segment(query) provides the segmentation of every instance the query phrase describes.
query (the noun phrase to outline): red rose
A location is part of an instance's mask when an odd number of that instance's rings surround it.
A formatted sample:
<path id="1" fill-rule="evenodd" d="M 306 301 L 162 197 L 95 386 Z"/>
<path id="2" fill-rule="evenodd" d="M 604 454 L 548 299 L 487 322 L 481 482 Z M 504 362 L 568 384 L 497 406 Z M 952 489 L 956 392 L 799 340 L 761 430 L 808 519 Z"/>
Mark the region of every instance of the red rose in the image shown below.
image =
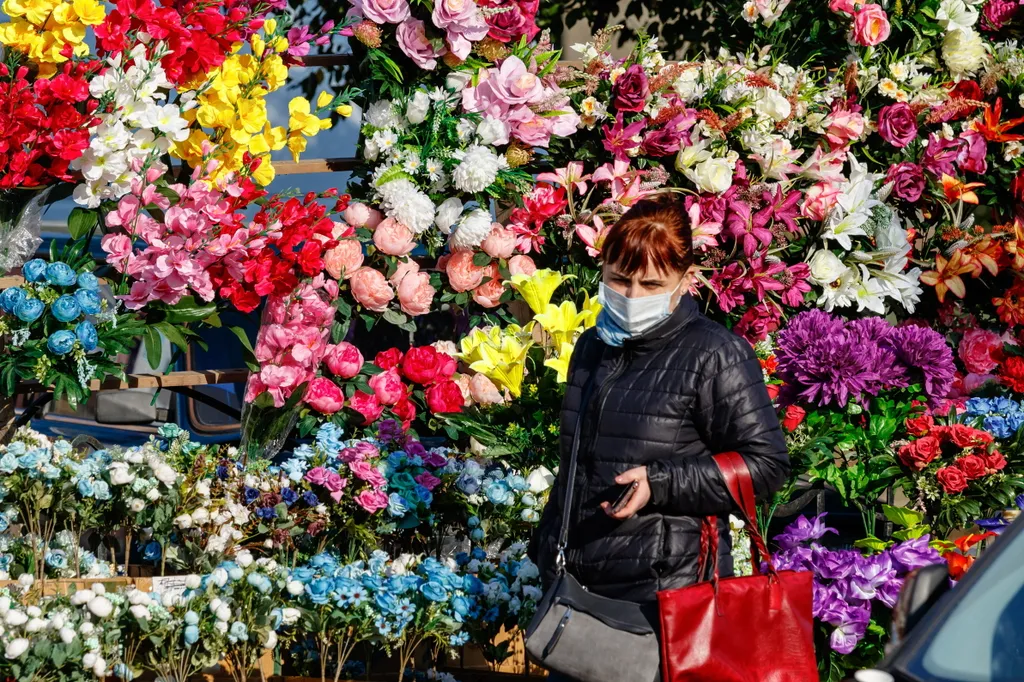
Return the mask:
<path id="1" fill-rule="evenodd" d="M 797 405 L 790 405 L 786 410 L 782 421 L 782 425 L 786 430 L 791 431 L 795 430 L 803 421 L 806 416 L 806 411 L 801 407 Z"/>
<path id="2" fill-rule="evenodd" d="M 425 395 L 428 408 L 434 413 L 444 413 L 461 412 L 464 403 L 464 399 L 460 388 L 454 381 L 445 380 L 427 388 Z"/>
<path id="3" fill-rule="evenodd" d="M 638 64 L 634 64 L 618 77 L 613 86 L 613 104 L 618 111 L 629 112 L 639 112 L 644 109 L 650 94 L 649 82 L 642 66 Z"/>
<path id="4" fill-rule="evenodd" d="M 953 466 L 949 466 L 941 469 L 936 473 L 936 477 L 946 494 L 956 494 L 961 492 L 966 489 L 968 481 L 961 470 Z"/>
<path id="5" fill-rule="evenodd" d="M 1001 367 L 999 372 L 999 376 L 1003 384 L 1007 386 L 1017 393 L 1024 393 L 1024 357 L 1016 356 L 1011 356 L 1006 358 Z"/>
<path id="6" fill-rule="evenodd" d="M 1007 462 L 1003 455 L 998 451 L 994 451 L 983 458 L 985 459 L 986 473 L 990 474 L 1000 471 L 1005 468 Z"/>
<path id="7" fill-rule="evenodd" d="M 992 442 L 993 438 L 992 434 L 966 425 L 959 424 L 955 424 L 947 427 L 943 427 L 944 434 L 957 446 L 963 448 L 968 448 L 985 446 Z"/>
<path id="8" fill-rule="evenodd" d="M 427 386 L 440 379 L 441 370 L 444 363 L 444 356 L 431 346 L 423 346 L 410 349 L 403 360 L 401 366 L 402 373 L 405 378 L 415 383 Z"/>
<path id="9" fill-rule="evenodd" d="M 403 356 L 402 352 L 396 348 L 392 348 L 388 350 L 380 352 L 375 356 L 374 364 L 386 371 L 398 366 L 402 360 Z"/>
<path id="10" fill-rule="evenodd" d="M 906 445 L 901 447 L 899 451 L 899 457 L 902 463 L 909 468 L 920 471 L 937 458 L 941 452 L 941 442 L 934 436 L 926 436 Z"/>
<path id="11" fill-rule="evenodd" d="M 781 386 L 780 384 L 766 384 L 766 389 L 770 398 L 773 402 L 777 399 Z"/>
<path id="12" fill-rule="evenodd" d="M 968 480 L 973 480 L 981 478 L 986 474 L 986 463 L 984 459 L 976 455 L 967 455 L 956 460 L 956 465 Z"/>
<path id="13" fill-rule="evenodd" d="M 349 401 L 350 406 L 364 417 L 363 426 L 370 425 L 380 417 L 384 408 L 374 395 L 365 393 L 361 391 L 356 391 Z"/>
<path id="14" fill-rule="evenodd" d="M 935 425 L 933 416 L 925 414 L 918 417 L 910 418 L 906 420 L 905 425 L 909 435 L 916 437 L 926 436 Z"/>

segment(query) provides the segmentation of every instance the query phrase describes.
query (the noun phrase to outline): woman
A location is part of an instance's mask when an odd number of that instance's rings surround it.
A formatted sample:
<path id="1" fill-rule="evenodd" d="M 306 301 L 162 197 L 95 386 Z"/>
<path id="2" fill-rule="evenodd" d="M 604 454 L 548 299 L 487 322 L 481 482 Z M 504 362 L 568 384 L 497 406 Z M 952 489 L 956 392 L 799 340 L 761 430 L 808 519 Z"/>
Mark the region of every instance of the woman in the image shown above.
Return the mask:
<path id="1" fill-rule="evenodd" d="M 785 441 L 757 359 L 749 343 L 701 314 L 689 292 L 693 275 L 692 237 L 683 205 L 671 199 L 638 201 L 610 230 L 603 244 L 603 273 L 599 296 L 603 307 L 595 328 L 583 333 L 573 353 L 561 415 L 561 472 L 531 545 L 531 555 L 549 584 L 553 580 L 569 456 L 575 437 L 580 440 L 565 567 L 587 589 L 601 596 L 652 604 L 659 590 L 678 588 L 697 581 L 701 516 L 718 515 L 720 570 L 724 576 L 732 573 L 728 516 L 734 505 L 712 457 L 719 452 L 738 451 L 749 467 L 759 499 L 778 489 L 788 476 L 789 466 Z M 630 501 L 617 511 L 611 506 L 626 486 L 636 485 Z M 578 411 L 584 410 L 580 433 L 575 433 Z"/>

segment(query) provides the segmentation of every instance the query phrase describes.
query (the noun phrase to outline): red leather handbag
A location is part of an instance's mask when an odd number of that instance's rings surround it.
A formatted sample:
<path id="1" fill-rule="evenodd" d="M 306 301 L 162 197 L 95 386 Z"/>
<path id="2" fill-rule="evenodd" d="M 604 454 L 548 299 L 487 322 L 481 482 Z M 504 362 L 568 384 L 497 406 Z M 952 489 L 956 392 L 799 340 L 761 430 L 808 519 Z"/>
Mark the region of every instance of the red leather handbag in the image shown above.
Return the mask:
<path id="1" fill-rule="evenodd" d="M 712 579 L 683 588 L 659 592 L 663 682 L 814 682 L 819 680 L 815 656 L 812 605 L 812 574 L 808 572 L 776 571 L 756 522 L 755 499 L 749 470 L 739 453 L 717 454 L 714 459 L 743 518 L 751 541 L 753 576 L 719 578 L 718 559 L 718 535 L 715 517 L 707 517 L 702 523 L 699 577 L 706 575 L 707 561 L 712 561 Z M 767 570 L 761 571 L 761 557 L 766 562 Z"/>

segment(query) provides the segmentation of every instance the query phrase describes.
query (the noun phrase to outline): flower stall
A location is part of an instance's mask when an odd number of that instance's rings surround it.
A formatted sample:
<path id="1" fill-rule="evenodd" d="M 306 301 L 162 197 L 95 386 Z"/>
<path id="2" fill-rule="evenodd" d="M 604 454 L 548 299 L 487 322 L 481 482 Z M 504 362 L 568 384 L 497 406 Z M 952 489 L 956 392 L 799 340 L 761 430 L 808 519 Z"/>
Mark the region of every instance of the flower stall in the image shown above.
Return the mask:
<path id="1" fill-rule="evenodd" d="M 557 471 L 560 402 L 575 344 L 597 320 L 601 249 L 606 232 L 632 204 L 655 193 L 677 193 L 690 219 L 697 268 L 692 293 L 704 313 L 751 342 L 786 433 L 793 475 L 758 511 L 781 566 L 813 572 L 820 678 L 836 682 L 883 656 L 894 600 L 909 570 L 945 560 L 955 581 L 1024 504 L 1024 257 L 1024 47 L 1018 45 L 1024 14 L 1005 0 L 920 0 L 896 2 L 729 0 L 707 10 L 720 29 L 708 44 L 668 58 L 658 37 L 640 27 L 622 48 L 614 25 L 564 49 L 548 27 L 555 12 L 535 0 L 343 0 L 311 26 L 283 0 L 7 2 L 0 33 L 6 59 L 0 67 L 0 276 L 0 576 L 0 675 L 25 681 L 225 675 L 238 682 L 275 675 L 321 679 L 477 679 L 454 663 L 478 655 L 494 670 L 527 665 L 515 640 L 542 596 L 538 572 L 525 553 Z M 13 396 L 31 392 L 82 405 L 95 390 L 187 387 L 230 380 L 246 383 L 238 446 L 200 444 L 172 424 L 129 447 L 82 447 L 17 424 Z M 124 354 L 142 353 L 159 367 L 164 339 L 182 354 L 229 326 L 247 367 L 138 376 L 125 373 Z M 346 117 L 359 118 L 356 157 L 300 160 L 310 139 Z M 38 254 L 38 208 L 62 196 L 73 201 L 66 244 Z M 298 71 L 348 66 L 344 83 L 279 101 Z M 352 171 L 343 188 L 271 191 L 296 172 Z M 830 502 L 826 516 L 802 508 L 809 496 Z M 734 520 L 736 556 L 743 555 L 742 523 Z M 230 320 L 250 319 L 253 334 Z"/>

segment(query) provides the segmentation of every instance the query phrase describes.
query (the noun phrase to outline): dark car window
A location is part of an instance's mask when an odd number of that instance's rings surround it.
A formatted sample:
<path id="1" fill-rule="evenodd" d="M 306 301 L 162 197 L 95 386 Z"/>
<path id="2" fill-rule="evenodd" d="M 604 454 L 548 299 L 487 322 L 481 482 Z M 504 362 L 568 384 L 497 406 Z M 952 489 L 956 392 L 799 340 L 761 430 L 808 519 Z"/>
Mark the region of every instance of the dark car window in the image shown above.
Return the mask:
<path id="1" fill-rule="evenodd" d="M 1019 682 L 1024 679 L 1024 533 L 1015 533 L 1005 538 L 1008 543 L 986 569 L 980 580 L 972 585 L 946 620 L 938 628 L 929 642 L 922 646 L 907 670 L 916 677 L 929 682 Z"/>

